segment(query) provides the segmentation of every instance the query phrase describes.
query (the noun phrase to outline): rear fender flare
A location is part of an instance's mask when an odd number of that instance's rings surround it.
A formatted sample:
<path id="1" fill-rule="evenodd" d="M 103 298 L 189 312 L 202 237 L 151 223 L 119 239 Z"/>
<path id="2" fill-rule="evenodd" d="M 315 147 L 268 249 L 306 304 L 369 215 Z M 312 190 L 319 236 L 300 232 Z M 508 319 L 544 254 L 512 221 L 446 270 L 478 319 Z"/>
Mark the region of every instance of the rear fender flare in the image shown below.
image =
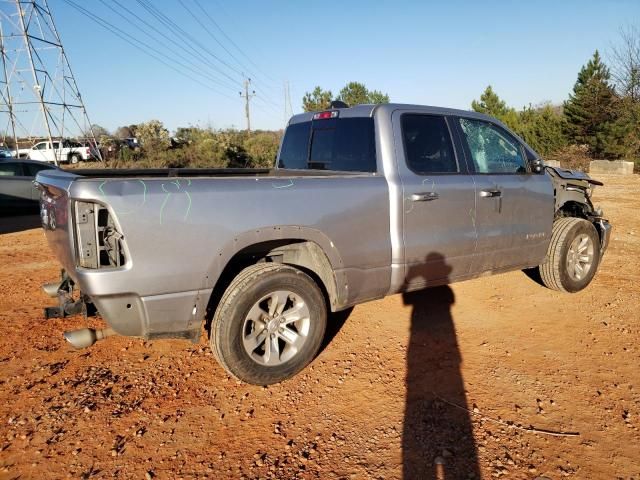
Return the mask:
<path id="1" fill-rule="evenodd" d="M 328 263 L 330 273 L 326 267 L 318 271 L 313 270 L 323 282 L 329 296 L 331 310 L 338 308 L 346 302 L 348 290 L 343 261 L 334 243 L 323 233 L 313 228 L 298 226 L 285 225 L 259 228 L 236 235 L 233 239 L 222 246 L 216 253 L 215 257 L 207 270 L 205 281 L 205 288 L 213 289 L 220 278 L 221 274 L 237 253 L 251 246 L 271 241 L 288 240 L 295 242 L 307 242 L 303 254 L 295 257 L 301 262 L 293 261 L 292 264 L 311 269 L 311 265 L 306 263 L 305 259 L 315 258 L 320 260 L 319 264 Z M 275 254 L 281 251 L 285 252 L 283 261 L 287 264 L 287 253 L 290 249 L 285 246 L 275 248 Z M 327 261 L 322 262 L 322 256 Z"/>

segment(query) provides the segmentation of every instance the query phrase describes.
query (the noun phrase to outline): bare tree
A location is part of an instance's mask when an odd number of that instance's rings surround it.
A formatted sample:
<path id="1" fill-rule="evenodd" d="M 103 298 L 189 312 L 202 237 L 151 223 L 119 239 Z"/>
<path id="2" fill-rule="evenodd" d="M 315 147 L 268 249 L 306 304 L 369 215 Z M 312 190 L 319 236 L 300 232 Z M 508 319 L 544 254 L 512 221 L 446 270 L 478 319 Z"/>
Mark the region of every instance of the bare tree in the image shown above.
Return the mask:
<path id="1" fill-rule="evenodd" d="M 610 59 L 612 76 L 618 92 L 621 96 L 630 97 L 633 102 L 640 102 L 640 29 L 634 25 L 629 27 L 620 29 L 620 35 L 618 43 L 611 48 L 610 55 Z"/>

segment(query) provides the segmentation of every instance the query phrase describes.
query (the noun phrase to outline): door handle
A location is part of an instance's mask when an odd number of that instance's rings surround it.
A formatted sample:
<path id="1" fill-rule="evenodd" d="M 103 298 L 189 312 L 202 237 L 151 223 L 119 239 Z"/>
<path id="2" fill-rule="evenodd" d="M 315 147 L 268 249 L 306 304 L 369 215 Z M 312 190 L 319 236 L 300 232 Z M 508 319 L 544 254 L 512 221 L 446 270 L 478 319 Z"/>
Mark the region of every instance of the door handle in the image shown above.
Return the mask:
<path id="1" fill-rule="evenodd" d="M 502 193 L 500 190 L 494 189 L 492 190 L 482 190 L 479 192 L 479 196 L 485 198 L 492 198 L 501 197 Z"/>
<path id="2" fill-rule="evenodd" d="M 421 193 L 415 193 L 410 196 L 410 199 L 415 202 L 430 201 L 435 200 L 439 198 L 439 194 L 435 192 L 425 192 Z"/>

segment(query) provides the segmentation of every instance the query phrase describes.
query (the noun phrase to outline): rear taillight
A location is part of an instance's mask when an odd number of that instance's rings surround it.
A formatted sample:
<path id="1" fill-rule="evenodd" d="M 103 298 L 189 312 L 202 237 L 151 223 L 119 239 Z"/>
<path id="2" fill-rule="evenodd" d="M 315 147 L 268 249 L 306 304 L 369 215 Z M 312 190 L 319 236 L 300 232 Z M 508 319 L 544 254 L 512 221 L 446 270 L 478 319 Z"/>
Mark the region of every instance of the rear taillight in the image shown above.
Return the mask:
<path id="1" fill-rule="evenodd" d="M 89 155 L 90 155 L 90 149 L 88 146 L 86 149 L 86 154 Z"/>
<path id="2" fill-rule="evenodd" d="M 34 185 L 41 191 L 40 206 L 40 212 L 42 227 L 46 230 L 55 230 L 61 227 L 66 227 L 67 223 L 68 202 L 68 198 L 65 191 L 54 186 L 41 184 L 40 182 L 34 181 Z"/>

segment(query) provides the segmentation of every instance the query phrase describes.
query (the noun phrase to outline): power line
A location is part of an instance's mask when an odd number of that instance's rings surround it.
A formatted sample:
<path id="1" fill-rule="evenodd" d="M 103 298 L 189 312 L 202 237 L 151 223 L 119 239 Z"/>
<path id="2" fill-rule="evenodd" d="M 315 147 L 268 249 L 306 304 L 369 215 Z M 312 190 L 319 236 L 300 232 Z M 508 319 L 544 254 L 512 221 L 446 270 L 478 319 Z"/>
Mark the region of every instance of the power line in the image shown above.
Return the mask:
<path id="1" fill-rule="evenodd" d="M 177 30 L 178 35 L 191 40 L 191 42 L 197 46 L 203 51 L 211 56 L 235 72 L 244 75 L 212 52 L 206 47 L 169 18 L 147 0 L 136 0 L 142 7 L 164 25 L 175 35 Z M 200 26 L 209 33 L 224 50 L 242 67 L 245 66 L 211 33 L 193 12 L 182 0 L 178 0 L 189 15 L 193 17 Z M 261 99 L 266 103 L 271 104 L 274 108 L 279 109 L 280 107 L 267 97 Z M 226 77 L 231 78 L 227 74 Z"/>
<path id="2" fill-rule="evenodd" d="M 206 28 L 204 24 L 182 0 L 177 0 L 187 12 L 202 28 L 226 53 L 243 69 L 250 73 L 246 67 L 236 58 L 234 54 L 229 51 L 210 30 Z"/>
<path id="3" fill-rule="evenodd" d="M 265 77 L 275 82 L 275 80 L 260 69 L 242 49 L 233 41 L 206 10 L 202 6 L 199 0 L 193 0 L 194 2 L 208 19 L 222 34 L 238 51 L 242 55 L 246 58 L 248 62 L 252 65 Z"/>
<path id="4" fill-rule="evenodd" d="M 233 89 L 234 87 L 224 83 L 224 82 L 217 78 L 202 72 L 202 69 L 198 69 L 198 65 L 182 57 L 182 61 L 175 60 L 177 64 L 206 79 L 223 87 Z M 156 42 L 169 50 L 175 54 L 180 58 L 182 54 L 164 42 L 156 38 L 140 28 L 131 20 L 126 16 L 111 6 L 104 0 L 98 0 L 103 4 L 135 27 L 138 27 L 139 30 L 153 41 Z M 160 54 L 162 52 L 147 44 L 144 45 Z M 120 31 L 134 38 L 129 34 L 120 29 Z M 186 64 L 181 62 L 188 62 Z"/>
<path id="5" fill-rule="evenodd" d="M 257 94 L 256 93 L 255 98 L 260 101 L 261 101 L 263 106 L 271 110 L 271 112 L 275 113 L 279 113 L 279 107 L 277 106 L 274 107 L 272 103 L 268 103 L 265 99 L 265 98 Z M 266 111 L 265 109 L 265 113 L 269 113 Z"/>
<path id="6" fill-rule="evenodd" d="M 180 41 L 183 41 L 188 34 L 174 23 L 152 5 L 139 0 L 135 1 L 148 13 L 154 18 L 171 34 Z M 229 76 L 227 72 L 220 70 L 219 66 L 213 63 L 203 55 L 202 48 L 198 49 L 191 44 L 187 42 L 184 47 L 192 51 L 194 55 L 198 57 L 203 62 L 215 71 L 230 80 L 234 85 L 239 79 Z"/>
<path id="7" fill-rule="evenodd" d="M 158 56 L 139 46 L 144 45 L 150 50 L 162 55 L 162 53 L 152 47 L 150 47 L 145 43 L 128 34 L 109 22 L 93 14 L 71 0 L 62 0 L 66 3 L 74 8 L 82 14 L 107 30 L 146 55 L 151 57 L 183 76 L 214 92 L 227 98 L 232 99 L 232 97 L 221 92 L 202 82 L 196 78 L 175 67 Z M 130 40 L 127 37 L 134 40 Z"/>
<path id="8" fill-rule="evenodd" d="M 198 61 L 203 62 L 202 65 L 208 67 L 214 72 L 219 73 L 216 67 L 201 56 L 198 52 L 194 53 L 188 50 L 183 46 L 172 40 L 163 32 L 142 18 L 136 13 L 125 6 L 117 0 L 112 0 L 118 7 L 128 13 L 137 20 L 155 32 L 169 42 L 171 42 L 181 51 L 178 51 L 144 30 L 120 11 L 109 5 L 103 0 L 99 0 L 110 9 L 122 17 L 129 23 L 143 32 L 150 38 L 164 46 L 177 55 L 181 57 L 191 65 L 197 68 L 199 65 L 184 58 L 185 54 L 194 58 Z M 231 89 L 235 90 L 236 86 L 225 82 L 217 77 L 214 77 L 219 84 Z"/>
<path id="9" fill-rule="evenodd" d="M 241 77 L 243 76 L 242 72 L 236 69 L 220 58 L 214 53 L 169 18 L 147 0 L 135 0 L 146 10 L 153 15 L 166 26 L 175 32 L 176 31 L 201 49 L 205 53 L 216 60 Z M 238 81 L 220 69 L 220 73 L 222 74 L 234 83 Z"/>
<path id="10" fill-rule="evenodd" d="M 117 0 L 111 0 L 122 10 L 118 10 L 104 0 L 100 0 L 106 7 L 142 32 L 145 36 L 152 40 L 152 45 L 146 42 L 92 12 L 72 0 L 63 0 L 69 5 L 88 18 L 138 50 L 176 72 L 221 96 L 231 99 L 233 98 L 207 84 L 210 82 L 227 89 L 235 88 L 224 81 L 211 75 L 207 71 L 203 71 L 191 58 L 201 61 L 212 70 L 226 78 L 231 82 L 236 83 L 235 79 L 226 72 L 213 64 L 203 56 L 203 52 L 236 73 L 240 72 L 208 49 L 147 0 L 136 0 L 137 3 L 161 25 L 162 29 L 158 28 L 127 7 Z M 246 101 L 245 106 L 245 113 L 247 117 L 247 127 L 250 131 L 249 99 L 256 98 L 255 107 L 266 114 L 271 115 L 266 109 L 278 112 L 280 107 L 267 96 L 257 95 L 254 90 L 250 95 L 247 83 L 245 86 L 244 96 Z M 174 59 L 170 62 L 165 60 L 166 53 L 154 47 L 156 43 L 176 55 L 180 60 Z M 201 22 L 182 0 L 178 1 L 205 31 L 207 27 Z M 218 44 L 241 66 L 245 65 L 216 38 Z M 185 44 L 178 42 L 170 37 L 181 39 Z M 140 28 L 135 19 L 147 28 Z M 130 19 L 123 11 L 131 15 Z M 205 82 L 196 77 L 204 78 Z M 149 31 L 155 32 L 157 36 Z"/>

